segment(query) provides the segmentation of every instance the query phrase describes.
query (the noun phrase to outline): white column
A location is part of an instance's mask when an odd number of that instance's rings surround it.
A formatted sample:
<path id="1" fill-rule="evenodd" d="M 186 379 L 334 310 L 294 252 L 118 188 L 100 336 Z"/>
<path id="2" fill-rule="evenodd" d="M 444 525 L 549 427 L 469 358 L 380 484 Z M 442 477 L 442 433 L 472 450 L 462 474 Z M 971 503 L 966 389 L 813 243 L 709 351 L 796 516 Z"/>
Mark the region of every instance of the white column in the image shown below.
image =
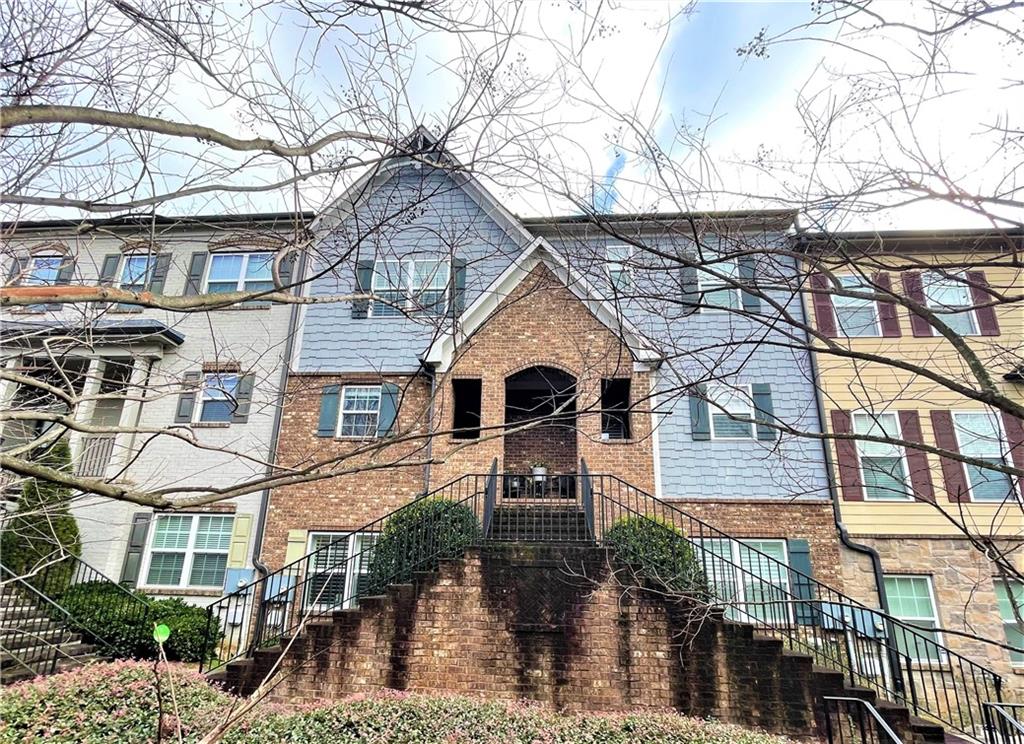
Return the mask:
<path id="1" fill-rule="evenodd" d="M 152 364 L 152 359 L 147 357 L 134 357 L 126 395 L 131 400 L 125 400 L 121 410 L 119 422 L 119 428 L 131 428 L 137 425 L 141 420 L 143 403 L 142 399 L 145 394 L 149 374 Z M 117 469 L 123 468 L 130 460 L 135 445 L 136 435 L 131 432 L 121 432 L 117 437 L 111 462 L 111 467 Z"/>
<path id="2" fill-rule="evenodd" d="M 72 413 L 77 422 L 86 424 L 90 422 L 95 405 L 94 395 L 99 394 L 102 378 L 105 368 L 105 361 L 99 357 L 92 357 L 86 369 L 86 378 L 80 396 L 83 400 Z M 71 429 L 68 435 L 69 445 L 72 455 L 72 461 L 77 464 L 83 453 L 84 441 L 89 435 Z"/>

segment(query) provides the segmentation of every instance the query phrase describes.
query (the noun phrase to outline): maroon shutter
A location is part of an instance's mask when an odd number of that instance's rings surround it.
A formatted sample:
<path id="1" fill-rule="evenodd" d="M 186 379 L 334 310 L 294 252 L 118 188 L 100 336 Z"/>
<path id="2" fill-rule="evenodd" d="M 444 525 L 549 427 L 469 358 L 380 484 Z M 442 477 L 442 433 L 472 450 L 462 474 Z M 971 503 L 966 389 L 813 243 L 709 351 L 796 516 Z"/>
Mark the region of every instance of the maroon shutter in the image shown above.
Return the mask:
<path id="1" fill-rule="evenodd" d="M 890 302 L 878 302 L 878 308 L 882 337 L 901 337 L 901 330 L 895 303 Z M 892 288 L 891 279 L 888 273 L 880 272 L 874 275 L 873 280 L 876 286 L 882 291 L 891 292 Z"/>
<path id="2" fill-rule="evenodd" d="M 923 287 L 922 276 L 920 272 L 906 272 L 901 275 L 906 298 L 921 305 L 926 305 L 927 303 Z M 916 337 L 927 337 L 933 335 L 931 326 L 927 319 L 910 310 L 910 317 L 912 333 Z"/>
<path id="3" fill-rule="evenodd" d="M 1008 448 L 1012 463 L 1015 467 L 1024 469 L 1024 420 L 1003 411 L 1002 415 L 1003 425 L 1007 440 Z M 1024 493 L 1024 477 L 1017 479 L 1018 493 Z"/>
<path id="4" fill-rule="evenodd" d="M 911 485 L 916 499 L 934 502 L 935 498 L 928 457 L 926 453 L 920 449 L 906 448 L 906 454 L 910 475 Z M 903 410 L 898 413 L 903 440 L 919 444 L 924 444 L 918 411 Z"/>
<path id="5" fill-rule="evenodd" d="M 970 289 L 981 336 L 999 336 L 1000 332 L 994 306 L 990 304 L 995 298 L 987 292 L 988 284 L 984 271 L 972 271 L 965 274 L 970 285 Z"/>
<path id="6" fill-rule="evenodd" d="M 969 501 L 969 491 L 965 474 L 965 470 L 961 462 L 945 457 L 940 457 L 941 464 L 945 486 L 949 500 L 954 502 Z M 932 410 L 931 417 L 936 444 L 942 449 L 953 452 L 959 452 L 953 421 L 952 413 L 947 410 Z"/>
<path id="7" fill-rule="evenodd" d="M 835 441 L 840 482 L 844 499 L 848 501 L 864 501 L 864 496 L 860 474 L 860 467 L 856 441 L 851 439 L 837 439 Z M 850 412 L 841 410 L 832 410 L 831 415 L 833 434 L 852 434 L 852 417 Z"/>
<path id="8" fill-rule="evenodd" d="M 823 273 L 815 273 L 810 276 L 810 285 L 813 291 L 812 296 L 816 325 L 820 333 L 830 338 L 837 336 L 836 323 L 831 297 L 826 291 L 830 285 L 827 278 Z"/>

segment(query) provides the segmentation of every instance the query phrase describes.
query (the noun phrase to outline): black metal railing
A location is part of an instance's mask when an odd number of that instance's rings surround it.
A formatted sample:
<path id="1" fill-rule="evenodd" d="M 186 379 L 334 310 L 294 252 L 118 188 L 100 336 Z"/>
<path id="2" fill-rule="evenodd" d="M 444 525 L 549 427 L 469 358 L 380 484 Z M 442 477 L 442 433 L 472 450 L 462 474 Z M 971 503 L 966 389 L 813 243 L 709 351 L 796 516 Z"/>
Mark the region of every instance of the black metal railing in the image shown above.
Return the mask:
<path id="1" fill-rule="evenodd" d="M 69 554 L 48 563 L 37 570 L 21 574 L 0 562 L 3 594 L 0 604 L 0 615 L 3 619 L 4 650 L 3 655 L 6 666 L 39 674 L 52 673 L 62 661 L 75 658 L 68 651 L 69 644 L 90 645 L 97 655 L 113 657 L 121 655 L 121 650 L 116 648 L 111 631 L 131 624 L 144 623 L 150 611 L 148 602 L 110 579 L 80 558 Z"/>
<path id="2" fill-rule="evenodd" d="M 872 704 L 862 698 L 823 696 L 825 732 L 827 744 L 902 744 L 902 740 L 883 718 Z"/>
<path id="3" fill-rule="evenodd" d="M 1024 744 L 1024 703 L 986 702 L 983 706 L 985 721 L 985 743 L 990 744 Z"/>
<path id="4" fill-rule="evenodd" d="M 496 473 L 496 464 L 488 475 L 467 474 L 423 497 L 451 505 L 451 509 L 423 511 L 422 498 L 343 536 L 218 601 L 208 609 L 208 637 L 222 630 L 224 638 L 218 658 L 210 668 L 283 640 L 305 621 L 355 606 L 360 598 L 380 593 L 387 584 L 408 581 L 414 571 L 433 569 L 441 557 L 453 557 L 471 543 L 522 541 L 603 543 L 613 526 L 636 521 L 674 531 L 679 540 L 658 540 L 674 554 L 663 561 L 666 571 L 689 565 L 686 581 L 693 586 L 695 573 L 700 575 L 698 600 L 715 606 L 729 620 L 755 626 L 759 633 L 780 639 L 787 648 L 810 655 L 819 664 L 842 672 L 850 685 L 866 687 L 915 713 L 975 737 L 984 729 L 983 701 L 1001 700 L 1001 677 L 943 645 L 937 633 L 887 616 L 791 567 L 783 545 L 738 539 L 616 477 L 590 474 L 582 462 L 579 474 L 549 477 L 565 483 L 524 501 L 521 488 L 508 489 L 506 484 L 529 476 Z M 404 522 L 399 545 L 388 528 Z M 461 538 L 453 544 L 450 535 L 457 524 Z M 658 579 L 672 585 L 672 577 L 661 575 Z"/>

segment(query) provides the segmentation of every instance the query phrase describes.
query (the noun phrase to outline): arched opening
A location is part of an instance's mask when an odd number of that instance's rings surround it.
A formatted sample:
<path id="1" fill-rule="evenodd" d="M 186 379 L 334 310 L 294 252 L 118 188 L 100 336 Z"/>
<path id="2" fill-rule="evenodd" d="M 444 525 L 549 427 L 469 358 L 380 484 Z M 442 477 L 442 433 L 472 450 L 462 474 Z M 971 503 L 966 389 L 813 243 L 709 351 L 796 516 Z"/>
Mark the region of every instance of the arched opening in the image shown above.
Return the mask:
<path id="1" fill-rule="evenodd" d="M 534 366 L 508 376 L 505 381 L 505 425 L 509 427 L 531 421 L 539 421 L 538 425 L 525 430 L 506 434 L 504 438 L 504 469 L 506 473 L 529 474 L 538 464 L 547 470 L 547 490 L 559 491 L 568 486 L 570 482 L 557 476 L 574 473 L 577 467 L 576 391 L 577 379 L 567 372 L 548 366 Z"/>

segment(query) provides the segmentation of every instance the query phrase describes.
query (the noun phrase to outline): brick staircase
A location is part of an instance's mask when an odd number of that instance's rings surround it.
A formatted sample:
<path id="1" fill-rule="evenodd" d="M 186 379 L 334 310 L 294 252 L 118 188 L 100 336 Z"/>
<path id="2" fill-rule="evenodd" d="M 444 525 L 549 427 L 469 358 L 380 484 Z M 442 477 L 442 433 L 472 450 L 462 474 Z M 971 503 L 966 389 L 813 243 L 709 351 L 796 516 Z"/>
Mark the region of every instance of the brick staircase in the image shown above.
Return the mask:
<path id="1" fill-rule="evenodd" d="M 470 548 L 462 559 L 442 560 L 437 571 L 417 573 L 411 583 L 388 586 L 385 595 L 361 598 L 359 608 L 338 610 L 309 622 L 282 658 L 283 642 L 231 663 L 213 675 L 239 693 L 250 693 L 276 664 L 282 665 L 270 697 L 279 701 L 306 702 L 385 688 L 531 699 L 567 710 L 675 709 L 691 715 L 709 717 L 814 741 L 822 740 L 821 696 L 859 697 L 873 704 L 906 744 L 928 744 L 947 741 L 941 727 L 911 716 L 906 707 L 878 699 L 874 691 L 850 686 L 842 673 L 816 665 L 810 655 L 789 650 L 779 638 L 760 635 L 751 625 L 729 622 L 720 614 L 684 606 L 652 591 L 625 591 L 607 549 L 595 546 L 527 542 L 535 525 L 521 513 L 499 522 L 497 510 L 491 528 L 520 542 Z M 572 535 L 576 518 L 565 513 L 559 517 Z M 533 518 L 549 527 L 551 514 L 532 512 Z"/>
<path id="2" fill-rule="evenodd" d="M 50 617 L 41 606 L 15 588 L 5 587 L 0 594 L 0 683 L 9 684 L 43 674 L 48 674 L 82 665 L 94 659 L 95 646 L 83 641 L 80 635 L 71 631 Z"/>

